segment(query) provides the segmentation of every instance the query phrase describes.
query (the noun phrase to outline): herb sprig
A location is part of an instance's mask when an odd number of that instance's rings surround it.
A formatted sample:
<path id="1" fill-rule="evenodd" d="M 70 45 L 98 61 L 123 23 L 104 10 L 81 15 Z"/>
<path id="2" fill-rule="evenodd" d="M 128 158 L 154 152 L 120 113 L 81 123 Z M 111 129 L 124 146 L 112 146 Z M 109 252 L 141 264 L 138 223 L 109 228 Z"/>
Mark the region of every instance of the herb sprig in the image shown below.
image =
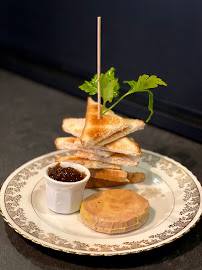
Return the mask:
<path id="1" fill-rule="evenodd" d="M 147 92 L 149 95 L 149 101 L 148 108 L 150 112 L 150 114 L 147 120 L 145 121 L 147 122 L 149 121 L 153 113 L 153 92 L 148 89 L 156 88 L 159 85 L 167 86 L 167 85 L 164 81 L 159 78 L 156 77 L 158 76 L 152 75 L 150 76 L 145 74 L 140 76 L 139 77 L 137 81 L 132 80 L 130 81 L 124 81 L 124 83 L 126 83 L 130 86 L 130 90 L 123 95 L 113 104 L 108 108 L 106 108 L 106 104 L 107 102 L 111 103 L 114 97 L 118 97 L 119 96 L 119 92 L 120 86 L 118 82 L 118 78 L 115 78 L 115 74 L 114 73 L 115 69 L 116 68 L 112 67 L 104 74 L 102 73 L 99 80 L 100 84 L 101 94 L 101 96 L 103 100 L 103 105 L 101 111 L 101 116 L 102 116 L 110 110 L 116 105 L 124 98 L 127 96 L 136 92 Z M 97 86 L 98 80 L 97 73 L 92 79 L 90 82 L 86 81 L 83 85 L 79 86 L 80 89 L 90 94 L 90 95 L 94 95 L 97 94 Z"/>

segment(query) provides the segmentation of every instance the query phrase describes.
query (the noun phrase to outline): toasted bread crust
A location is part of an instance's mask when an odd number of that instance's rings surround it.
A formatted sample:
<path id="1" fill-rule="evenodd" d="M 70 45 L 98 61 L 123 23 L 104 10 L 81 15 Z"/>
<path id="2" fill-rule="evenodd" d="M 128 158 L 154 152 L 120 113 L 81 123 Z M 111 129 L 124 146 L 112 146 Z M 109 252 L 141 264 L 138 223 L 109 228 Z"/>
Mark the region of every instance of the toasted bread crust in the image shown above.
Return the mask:
<path id="1" fill-rule="evenodd" d="M 65 132 L 72 134 L 73 136 L 80 137 L 83 131 L 83 129 L 85 125 L 85 118 L 65 118 L 67 119 L 63 119 L 62 128 Z"/>
<path id="2" fill-rule="evenodd" d="M 101 149 L 91 148 L 83 148 L 81 144 L 77 139 L 79 138 L 71 137 L 58 137 L 57 139 L 56 137 L 55 144 L 57 149 L 76 151 L 81 150 L 79 151 L 83 151 L 87 153 L 92 153 L 97 154 L 101 156 L 107 157 L 113 154 L 113 152 L 100 150 Z"/>
<path id="3" fill-rule="evenodd" d="M 128 181 L 122 180 L 127 178 L 127 173 L 125 171 L 121 170 L 105 169 L 90 169 L 91 177 L 94 178 L 102 179 L 106 180 L 122 182 L 130 182 Z"/>
<path id="4" fill-rule="evenodd" d="M 124 129 L 128 126 L 128 122 L 124 119 L 111 113 L 106 114 L 105 116 L 100 119 L 99 120 L 97 116 L 98 114 L 98 104 L 94 102 L 91 98 L 88 98 L 88 101 L 86 115 L 86 120 L 84 128 L 81 136 L 81 140 L 84 147 L 91 147 L 93 146 L 100 141 L 106 138 L 119 131 Z"/>
<path id="5" fill-rule="evenodd" d="M 78 145 L 77 147 L 74 143 L 76 138 L 74 137 L 58 137 L 57 139 L 56 137 L 55 144 L 57 149 L 63 149 L 61 150 L 65 149 L 69 150 L 74 151 L 78 150 Z"/>
<path id="6" fill-rule="evenodd" d="M 144 173 L 140 172 L 136 172 L 134 173 L 128 172 L 127 174 L 127 178 L 130 182 L 131 183 L 136 183 L 144 181 L 146 177 Z"/>
<path id="7" fill-rule="evenodd" d="M 78 151 L 76 154 L 78 157 L 87 159 L 92 160 L 100 161 L 114 164 L 128 166 L 137 166 L 139 162 L 139 160 L 137 157 L 129 156 L 123 154 L 115 153 L 112 155 L 108 157 L 104 157 L 97 155 L 93 153 L 87 153 L 82 151 Z"/>
<path id="8" fill-rule="evenodd" d="M 59 157 L 55 159 L 55 162 L 72 162 L 80 164 L 88 168 L 103 168 L 116 169 L 120 169 L 120 166 L 113 164 L 98 161 L 94 161 L 77 157 L 78 156 L 66 156 L 62 157 Z"/>
<path id="9" fill-rule="evenodd" d="M 128 127 L 122 130 L 117 132 L 106 138 L 102 140 L 95 145 L 98 147 L 103 146 L 119 139 L 133 132 L 143 129 L 145 125 L 144 121 L 137 119 L 126 119 L 128 122 Z"/>
<path id="10" fill-rule="evenodd" d="M 121 138 L 104 146 L 88 148 L 83 148 L 80 139 L 75 137 L 59 137 L 55 139 L 55 144 L 58 150 L 59 149 L 78 150 L 91 152 L 100 155 L 105 156 L 109 156 L 113 154 L 114 152 L 118 153 L 122 153 L 128 155 L 140 157 L 141 151 L 138 144 L 130 139 L 126 137 Z"/>
<path id="11" fill-rule="evenodd" d="M 91 176 L 87 183 L 85 187 L 86 188 L 96 188 L 111 187 L 125 185 L 129 182 L 124 182 L 112 181 L 103 179 L 93 178 Z"/>
<path id="12" fill-rule="evenodd" d="M 140 172 L 131 173 L 127 173 L 123 171 L 119 170 L 111 170 L 112 171 L 115 173 L 117 171 L 123 172 L 122 176 L 127 176 L 127 178 L 117 177 L 115 174 L 115 178 L 113 173 L 112 177 L 109 172 L 110 170 L 111 169 L 99 169 L 101 170 L 95 169 L 90 169 L 91 175 L 91 176 L 88 182 L 87 183 L 86 188 L 101 188 L 118 186 L 120 185 L 124 185 L 132 183 L 136 183 L 141 182 L 145 180 L 145 174 Z M 109 177 L 107 179 L 107 170 L 108 172 Z M 118 173 L 116 174 L 121 175 L 122 174 Z M 95 173 L 92 172 L 96 171 L 95 172 Z M 98 177 L 99 175 L 100 177 L 100 178 Z"/>
<path id="13" fill-rule="evenodd" d="M 124 138 L 119 138 L 119 139 L 112 142 L 103 146 L 100 146 L 99 149 L 104 150 L 105 150 L 118 153 L 122 153 L 128 155 L 137 156 L 137 157 L 141 155 L 141 151 L 138 144 L 136 142 L 132 141 L 128 138 L 126 137 L 122 137 Z"/>

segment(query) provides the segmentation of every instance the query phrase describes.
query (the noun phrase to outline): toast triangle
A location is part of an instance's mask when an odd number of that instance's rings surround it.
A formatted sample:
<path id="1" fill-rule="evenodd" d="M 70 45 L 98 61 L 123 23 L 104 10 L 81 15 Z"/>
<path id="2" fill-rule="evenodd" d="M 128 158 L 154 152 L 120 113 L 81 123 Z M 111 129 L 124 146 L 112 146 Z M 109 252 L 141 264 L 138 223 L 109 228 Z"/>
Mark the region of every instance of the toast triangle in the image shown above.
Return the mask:
<path id="1" fill-rule="evenodd" d="M 101 119 L 98 119 L 98 103 L 94 102 L 89 96 L 87 104 L 86 119 L 85 125 L 81 136 L 82 145 L 87 148 L 93 147 L 94 146 L 98 143 L 118 132 L 122 131 L 128 127 L 128 121 L 116 115 L 111 111 L 110 111 L 104 115 Z"/>
<path id="2" fill-rule="evenodd" d="M 69 133 L 76 137 L 80 137 L 82 134 L 85 124 L 85 118 L 65 118 L 64 120 L 63 118 L 62 128 L 65 132 Z"/>
<path id="3" fill-rule="evenodd" d="M 129 134 L 139 130 L 143 129 L 145 125 L 144 121 L 137 119 L 128 119 L 130 118 L 126 119 L 128 122 L 128 127 L 121 131 L 119 131 L 113 134 L 109 137 L 102 140 L 95 145 L 98 147 L 108 144 L 117 140 Z"/>

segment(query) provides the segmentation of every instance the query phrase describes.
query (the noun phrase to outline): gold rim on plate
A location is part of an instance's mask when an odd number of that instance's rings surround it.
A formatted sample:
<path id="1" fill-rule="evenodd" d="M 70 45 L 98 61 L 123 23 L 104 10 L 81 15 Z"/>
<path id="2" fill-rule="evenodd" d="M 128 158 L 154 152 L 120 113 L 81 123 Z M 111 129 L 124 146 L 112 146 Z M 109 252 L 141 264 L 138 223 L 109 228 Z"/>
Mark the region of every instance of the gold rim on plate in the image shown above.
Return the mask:
<path id="1" fill-rule="evenodd" d="M 28 162 L 12 173 L 3 184 L 1 190 L 0 212 L 5 222 L 19 234 L 31 241 L 44 247 L 63 252 L 80 255 L 101 256 L 123 255 L 141 252 L 151 250 L 172 242 L 181 237 L 191 230 L 199 220 L 201 215 L 201 185 L 193 174 L 186 168 L 179 163 L 169 158 L 147 150 L 142 150 L 142 155 L 138 167 L 139 171 L 144 170 L 162 180 L 157 183 L 158 188 L 164 186 L 173 194 L 174 198 L 175 217 L 172 210 L 166 218 L 162 219 L 162 223 L 152 225 L 153 220 L 147 230 L 148 223 L 144 228 L 133 233 L 118 235 L 115 237 L 108 236 L 99 238 L 99 232 L 95 236 L 95 240 L 92 240 L 90 229 L 82 235 L 74 235 L 77 233 L 66 232 L 62 231 L 51 224 L 46 224 L 41 216 L 34 215 L 33 204 L 29 205 L 30 199 L 28 195 L 32 194 L 38 182 L 43 187 L 42 173 L 45 166 L 53 162 L 55 157 L 62 156 L 69 153 L 68 151 L 60 150 L 42 156 Z M 143 194 L 148 195 L 148 190 L 152 193 L 152 187 L 154 195 L 150 196 L 155 208 L 155 201 L 166 200 L 160 192 L 156 189 L 156 185 L 148 188 L 144 182 L 140 184 L 135 184 L 135 188 L 139 190 L 144 190 Z M 28 202 L 27 204 L 30 209 L 23 208 L 23 200 Z M 31 218 L 28 213 L 29 211 L 33 212 Z M 44 191 L 40 195 L 44 196 Z M 138 168 L 130 168 L 133 170 Z M 181 196 L 176 195 L 181 193 Z M 178 215 L 176 219 L 176 212 Z M 82 229 L 78 227 L 78 230 Z"/>

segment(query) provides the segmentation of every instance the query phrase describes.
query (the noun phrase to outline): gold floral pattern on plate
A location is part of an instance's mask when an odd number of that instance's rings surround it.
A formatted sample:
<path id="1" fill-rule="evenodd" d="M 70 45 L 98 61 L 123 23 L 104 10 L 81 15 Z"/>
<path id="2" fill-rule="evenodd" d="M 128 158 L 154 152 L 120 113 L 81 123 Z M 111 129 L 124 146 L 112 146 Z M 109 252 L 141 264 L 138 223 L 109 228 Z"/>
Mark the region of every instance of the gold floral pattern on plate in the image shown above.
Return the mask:
<path id="1" fill-rule="evenodd" d="M 149 229 L 145 228 L 145 231 L 126 234 L 118 235 L 115 237 L 107 236 L 103 237 L 103 234 L 97 234 L 95 238 L 84 235 L 82 237 L 66 232 L 62 232 L 49 224 L 48 225 L 33 211 L 30 196 L 36 184 L 43 176 L 43 168 L 54 161 L 56 157 L 64 155 L 66 151 L 62 150 L 51 153 L 35 159 L 24 165 L 13 173 L 5 182 L 1 191 L 1 212 L 6 222 L 20 234 L 38 244 L 61 251 L 79 254 L 98 255 L 113 255 L 135 253 L 161 246 L 174 240 L 182 236 L 193 227 L 200 218 L 201 210 L 201 186 L 193 174 L 180 164 L 166 157 L 143 149 L 139 167 L 139 170 L 143 169 L 150 174 L 157 175 L 161 181 L 159 180 L 158 185 L 154 185 L 156 180 L 152 182 L 148 175 L 148 183 L 134 184 L 138 188 L 138 192 L 152 203 L 153 198 L 155 211 L 158 212 L 158 208 L 155 204 L 155 200 L 163 200 L 167 195 L 163 192 L 161 183 L 165 183 L 175 199 L 170 203 L 175 211 L 175 215 L 172 209 L 167 217 L 162 218 L 162 222 L 152 227 L 152 219 Z"/>

